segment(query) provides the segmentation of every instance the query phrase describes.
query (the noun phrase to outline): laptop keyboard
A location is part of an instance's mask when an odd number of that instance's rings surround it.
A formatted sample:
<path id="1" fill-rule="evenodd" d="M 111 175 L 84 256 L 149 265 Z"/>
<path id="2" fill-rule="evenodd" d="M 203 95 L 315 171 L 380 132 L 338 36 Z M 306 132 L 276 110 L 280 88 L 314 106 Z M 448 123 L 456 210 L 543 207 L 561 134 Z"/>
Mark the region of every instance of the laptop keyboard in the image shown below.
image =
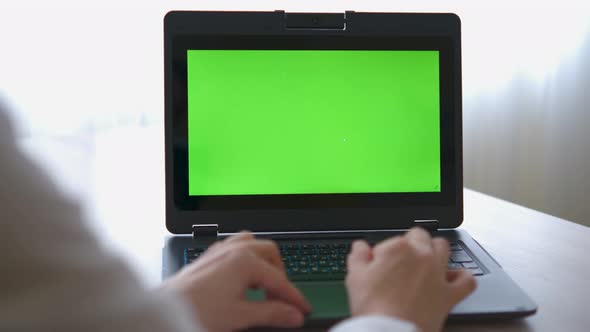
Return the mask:
<path id="1" fill-rule="evenodd" d="M 291 241 L 287 242 L 278 242 L 281 257 L 290 280 L 295 281 L 343 280 L 347 272 L 346 262 L 346 258 L 350 250 L 350 242 L 336 242 L 332 241 L 323 243 L 318 241 L 308 242 L 300 242 Z M 451 253 L 448 265 L 448 269 L 466 269 L 475 276 L 480 276 L 485 274 L 478 264 L 464 249 L 460 243 L 456 242 L 450 242 Z M 189 264 L 205 252 L 205 248 L 186 248 L 184 254 L 184 263 Z"/>

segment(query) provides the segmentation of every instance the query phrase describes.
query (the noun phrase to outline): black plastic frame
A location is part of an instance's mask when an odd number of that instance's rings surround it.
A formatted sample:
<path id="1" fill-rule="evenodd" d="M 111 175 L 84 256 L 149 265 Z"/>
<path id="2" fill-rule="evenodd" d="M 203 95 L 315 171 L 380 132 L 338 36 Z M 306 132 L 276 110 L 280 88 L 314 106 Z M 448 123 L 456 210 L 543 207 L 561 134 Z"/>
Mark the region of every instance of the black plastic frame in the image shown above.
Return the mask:
<path id="1" fill-rule="evenodd" d="M 218 223 L 221 232 L 232 232 L 244 229 L 275 232 L 287 231 L 397 229 L 410 227 L 415 219 L 437 219 L 442 229 L 457 227 L 462 221 L 461 73 L 460 46 L 460 22 L 455 14 L 424 14 L 346 13 L 346 30 L 312 29 L 286 29 L 286 13 L 278 12 L 171 12 L 166 15 L 164 23 L 166 179 L 166 226 L 172 233 L 190 233 L 193 223 Z M 431 49 L 440 51 L 441 121 L 441 193 L 344 194 L 300 195 L 204 196 L 188 196 L 188 190 L 186 113 L 186 49 L 392 49 Z M 313 14 L 320 18 L 325 14 Z"/>

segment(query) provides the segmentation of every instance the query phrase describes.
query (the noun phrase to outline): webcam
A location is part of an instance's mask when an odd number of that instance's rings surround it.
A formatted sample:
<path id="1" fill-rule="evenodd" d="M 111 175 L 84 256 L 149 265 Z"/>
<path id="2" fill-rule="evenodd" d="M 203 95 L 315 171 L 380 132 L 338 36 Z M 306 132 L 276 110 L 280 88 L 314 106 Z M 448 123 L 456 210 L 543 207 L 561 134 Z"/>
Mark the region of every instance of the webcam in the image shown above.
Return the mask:
<path id="1" fill-rule="evenodd" d="M 327 30 L 325 29 L 341 30 L 345 30 L 345 14 L 333 13 L 285 13 L 285 27 L 288 29 L 307 29 L 309 30 L 318 29 Z"/>

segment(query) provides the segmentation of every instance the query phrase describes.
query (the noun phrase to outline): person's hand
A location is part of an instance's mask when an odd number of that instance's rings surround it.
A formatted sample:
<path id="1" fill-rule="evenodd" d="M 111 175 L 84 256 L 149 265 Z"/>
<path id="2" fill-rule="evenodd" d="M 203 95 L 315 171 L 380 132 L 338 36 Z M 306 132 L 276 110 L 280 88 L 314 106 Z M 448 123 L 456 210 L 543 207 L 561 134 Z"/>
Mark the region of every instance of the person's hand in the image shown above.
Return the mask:
<path id="1" fill-rule="evenodd" d="M 352 316 L 367 315 L 385 315 L 412 322 L 424 332 L 440 331 L 448 314 L 452 307 L 473 292 L 476 286 L 475 278 L 466 270 L 446 270 L 450 252 L 448 241 L 441 238 L 432 239 L 427 232 L 416 227 L 405 235 L 386 240 L 372 248 L 364 241 L 355 241 L 347 261 L 349 271 L 346 280 Z"/>
<path id="2" fill-rule="evenodd" d="M 176 290 L 191 304 L 200 323 L 210 332 L 221 332 L 238 330 L 256 326 L 281 327 L 300 327 L 304 321 L 304 314 L 310 311 L 310 306 L 299 291 L 288 280 L 276 244 L 268 240 L 257 240 L 249 233 L 242 233 L 238 235 L 216 243 L 207 250 L 204 255 L 165 282 L 164 287 Z M 266 291 L 267 299 L 260 302 L 247 301 L 245 293 L 248 288 L 260 288 Z"/>

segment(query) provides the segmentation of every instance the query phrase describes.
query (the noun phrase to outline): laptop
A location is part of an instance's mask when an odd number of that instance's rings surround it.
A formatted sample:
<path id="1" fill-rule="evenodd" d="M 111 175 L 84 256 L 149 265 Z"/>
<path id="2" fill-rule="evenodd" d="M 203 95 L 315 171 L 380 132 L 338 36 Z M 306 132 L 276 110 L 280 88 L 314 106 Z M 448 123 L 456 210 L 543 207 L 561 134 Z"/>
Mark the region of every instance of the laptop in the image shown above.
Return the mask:
<path id="1" fill-rule="evenodd" d="M 276 240 L 289 277 L 314 307 L 305 324 L 310 325 L 331 324 L 349 315 L 344 279 L 351 240 L 362 238 L 374 244 L 419 225 L 448 240 L 452 248 L 448 269 L 466 269 L 478 279 L 478 290 L 452 309 L 450 319 L 517 318 L 535 313 L 537 305 L 519 288 L 496 261 L 467 233 L 459 228 L 463 220 L 461 42 L 460 19 L 454 14 L 344 12 L 340 13 L 234 12 L 174 12 L 168 13 L 164 20 L 166 201 L 166 227 L 171 233 L 164 250 L 164 278 L 196 259 L 214 242 L 242 230 L 250 230 L 260 237 Z"/>

